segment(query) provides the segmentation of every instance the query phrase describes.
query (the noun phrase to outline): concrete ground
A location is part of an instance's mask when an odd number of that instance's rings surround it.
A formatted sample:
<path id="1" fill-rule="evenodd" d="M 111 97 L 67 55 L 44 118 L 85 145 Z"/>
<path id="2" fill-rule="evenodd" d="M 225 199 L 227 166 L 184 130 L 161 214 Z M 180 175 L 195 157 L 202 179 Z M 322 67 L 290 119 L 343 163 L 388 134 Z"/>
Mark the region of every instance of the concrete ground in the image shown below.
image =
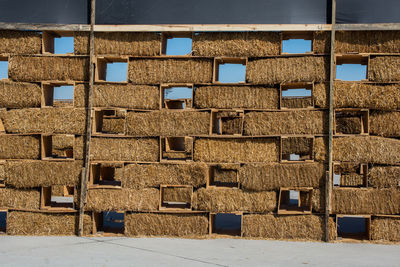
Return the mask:
<path id="1" fill-rule="evenodd" d="M 251 240 L 229 239 L 196 240 L 188 239 L 150 238 L 135 239 L 131 238 L 103 237 L 28 237 L 0 236 L 0 266 L 118 266 L 253 266 L 391 266 L 400 266 L 400 245 L 384 245 L 360 243 L 321 243 Z"/>

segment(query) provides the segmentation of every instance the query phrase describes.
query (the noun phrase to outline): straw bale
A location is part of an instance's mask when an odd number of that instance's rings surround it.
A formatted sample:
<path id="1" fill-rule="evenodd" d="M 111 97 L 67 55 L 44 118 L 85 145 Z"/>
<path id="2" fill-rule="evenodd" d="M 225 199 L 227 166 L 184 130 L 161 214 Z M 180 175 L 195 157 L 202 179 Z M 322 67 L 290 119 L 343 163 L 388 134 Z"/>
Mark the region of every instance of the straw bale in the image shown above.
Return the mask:
<path id="1" fill-rule="evenodd" d="M 161 40 L 161 35 L 157 33 L 143 32 L 95 32 L 95 53 L 102 55 L 120 55 L 143 56 L 155 56 L 160 54 Z"/>
<path id="2" fill-rule="evenodd" d="M 52 147 L 53 149 L 62 150 L 69 149 L 73 149 L 74 143 L 74 139 L 75 139 L 74 135 L 65 135 L 57 134 L 52 136 Z"/>
<path id="3" fill-rule="evenodd" d="M 282 187 L 318 187 L 324 184 L 326 166 L 320 163 L 282 164 L 273 163 L 271 164 L 244 164 L 239 170 L 239 180 L 243 189 L 248 190 L 260 191 L 269 190 L 276 190 Z"/>
<path id="4" fill-rule="evenodd" d="M 336 113 L 335 123 L 336 127 L 336 131 L 337 133 L 348 134 L 361 134 L 362 127 L 361 122 L 361 117 L 355 113 L 347 112 L 340 112 L 340 115 Z"/>
<path id="5" fill-rule="evenodd" d="M 314 158 L 315 160 L 320 162 L 324 162 L 328 161 L 327 156 L 328 158 L 328 138 L 318 137 L 317 136 L 314 140 Z"/>
<path id="6" fill-rule="evenodd" d="M 289 137 L 282 139 L 282 144 L 281 151 L 282 155 L 298 154 L 302 156 L 305 154 L 306 155 L 310 155 L 308 154 L 312 153 L 313 139 L 308 137 Z"/>
<path id="7" fill-rule="evenodd" d="M 344 189 L 334 189 L 332 195 L 332 213 L 341 214 L 398 214 L 400 211 L 400 191 L 393 189 L 353 189 L 348 188 Z"/>
<path id="8" fill-rule="evenodd" d="M 91 145 L 91 156 L 93 160 L 125 161 L 145 161 L 154 162 L 158 161 L 159 157 L 159 142 L 158 138 L 92 138 Z"/>
<path id="9" fill-rule="evenodd" d="M 334 138 L 333 143 L 333 160 L 336 161 L 361 162 L 375 163 L 380 164 L 394 164 L 400 162 L 400 140 L 380 137 L 368 136 L 354 136 L 350 137 L 346 137 Z"/>
<path id="10" fill-rule="evenodd" d="M 0 162 L 0 182 L 1 184 L 3 180 L 4 181 L 6 176 L 5 167 L 6 169 L 5 164 L 5 163 Z"/>
<path id="11" fill-rule="evenodd" d="M 290 108 L 302 108 L 313 107 L 313 104 L 312 97 L 286 97 L 281 99 L 281 107 Z"/>
<path id="12" fill-rule="evenodd" d="M 235 138 L 226 139 L 224 138 L 201 138 L 195 140 L 194 147 L 194 161 L 229 163 L 263 162 L 277 162 L 279 159 L 279 140 L 276 138 L 255 138 L 251 139 Z"/>
<path id="13" fill-rule="evenodd" d="M 400 241 L 400 218 L 392 218 L 378 217 L 374 217 L 371 221 L 371 226 L 370 230 L 371 234 L 371 238 L 372 240 L 393 241 Z"/>
<path id="14" fill-rule="evenodd" d="M 314 105 L 315 107 L 324 108 L 328 108 L 328 101 L 329 91 L 329 83 L 315 83 L 314 86 L 312 94 L 314 99 Z"/>
<path id="15" fill-rule="evenodd" d="M 0 208 L 17 209 L 33 209 L 31 210 L 39 209 L 40 205 L 40 191 L 37 189 L 28 190 L 24 189 L 2 188 L 0 190 Z"/>
<path id="16" fill-rule="evenodd" d="M 9 80 L 0 80 L 0 108 L 18 108 L 41 107 L 41 89 L 39 85 L 34 83 L 13 82 Z"/>
<path id="17" fill-rule="evenodd" d="M 381 82 L 387 82 L 400 81 L 400 56 L 377 56 L 375 57 L 371 57 L 369 62 L 368 69 L 368 78 L 370 81 Z"/>
<path id="18" fill-rule="evenodd" d="M 102 125 L 102 132 L 111 133 L 116 133 L 114 134 L 120 133 L 124 133 L 125 131 L 125 125 L 126 119 L 124 118 L 103 118 Z"/>
<path id="19" fill-rule="evenodd" d="M 343 186 L 354 186 L 352 187 L 363 186 L 364 184 L 364 175 L 363 175 L 356 173 L 344 173 L 346 174 L 341 174 L 340 179 L 340 185 Z"/>
<path id="20" fill-rule="evenodd" d="M 88 104 L 88 98 L 89 84 L 87 83 L 79 83 L 75 85 L 74 88 L 73 104 L 75 108 L 79 108 L 86 107 Z"/>
<path id="21" fill-rule="evenodd" d="M 284 239 L 317 240 L 324 240 L 324 233 L 325 225 L 323 216 L 309 215 L 297 215 L 281 216 L 266 214 L 260 215 L 251 214 L 243 216 L 242 232 L 244 237 L 253 237 L 273 239 Z M 329 218 L 329 223 L 330 237 L 335 237 L 335 230 L 333 218 Z"/>
<path id="22" fill-rule="evenodd" d="M 138 189 L 146 187 L 157 187 L 162 184 L 183 185 L 191 185 L 195 187 L 198 187 L 206 184 L 206 180 L 208 176 L 208 169 L 206 164 L 202 163 L 194 163 L 190 164 L 129 164 L 125 166 L 121 175 L 116 177 L 116 179 L 122 181 L 122 187 Z"/>
<path id="23" fill-rule="evenodd" d="M 273 84 L 287 82 L 308 82 L 312 81 L 316 82 L 329 81 L 329 58 L 325 56 L 303 56 L 301 57 L 284 57 L 261 59 L 253 59 L 248 61 L 246 72 L 246 80 L 251 83 L 262 84 Z"/>
<path id="24" fill-rule="evenodd" d="M 399 188 L 400 186 L 400 167 L 388 166 L 373 166 L 373 167 L 369 169 L 368 178 L 369 185 L 370 187 L 379 188 Z"/>
<path id="25" fill-rule="evenodd" d="M 103 211 L 123 210 L 136 211 L 153 211 L 158 210 L 160 194 L 158 189 L 152 188 L 148 188 L 146 189 L 137 190 L 133 189 L 90 189 L 87 193 L 87 197 L 86 210 L 94 211 L 98 212 Z"/>
<path id="26" fill-rule="evenodd" d="M 237 183 L 238 181 L 238 172 L 240 168 L 240 165 L 236 164 L 219 164 L 213 167 L 213 179 L 214 183 Z"/>
<path id="27" fill-rule="evenodd" d="M 358 108 L 371 108 L 381 110 L 385 110 L 400 109 L 400 88 L 398 85 L 388 84 L 369 84 L 363 83 L 345 82 L 335 81 L 334 86 L 334 107 L 337 108 L 351 107 Z"/>
<path id="28" fill-rule="evenodd" d="M 191 203 L 192 201 L 192 195 L 193 191 L 192 187 L 164 187 L 162 190 L 162 201 L 165 202 L 178 202 Z"/>
<path id="29" fill-rule="evenodd" d="M 16 81 L 25 81 L 29 82 L 50 80 L 67 81 L 84 81 L 88 80 L 89 74 L 89 60 L 85 57 L 56 57 L 50 56 L 46 57 L 42 56 L 11 56 L 9 59 L 9 78 Z"/>
<path id="30" fill-rule="evenodd" d="M 324 187 L 319 187 L 321 188 L 314 188 L 312 194 L 311 198 L 312 206 L 312 210 L 315 212 L 319 213 L 323 213 L 325 210 L 325 194 Z"/>
<path id="31" fill-rule="evenodd" d="M 75 32 L 74 33 L 74 54 L 79 55 L 86 55 L 90 54 L 89 34 L 88 32 L 83 32 L 77 31 Z"/>
<path id="32" fill-rule="evenodd" d="M 336 34 L 335 49 L 335 53 L 349 53 L 353 52 L 364 53 L 400 53 L 400 31 L 337 31 Z"/>
<path id="33" fill-rule="evenodd" d="M 279 32 L 212 32 L 210 33 L 198 33 L 193 36 L 193 43 L 192 47 L 193 55 L 200 56 L 211 56 L 209 57 L 218 56 L 243 57 L 261 57 L 271 55 L 280 55 L 280 50 L 281 38 Z"/>
<path id="34" fill-rule="evenodd" d="M 135 84 L 147 84 L 168 83 L 172 82 L 179 83 L 179 82 L 186 83 L 208 83 L 212 81 L 212 69 L 213 61 L 210 59 L 130 59 L 128 66 L 128 73 L 129 81 Z"/>
<path id="35" fill-rule="evenodd" d="M 98 107 L 116 107 L 136 109 L 151 109 L 149 110 L 159 109 L 160 95 L 159 88 L 158 86 L 138 85 L 129 84 L 100 84 L 94 86 L 93 95 L 93 106 Z"/>
<path id="36" fill-rule="evenodd" d="M 313 52 L 319 54 L 328 54 L 330 53 L 331 39 L 331 32 L 329 31 L 319 31 L 314 33 L 312 45 L 313 45 Z"/>
<path id="37" fill-rule="evenodd" d="M 40 32 L 28 31 L 0 30 L 0 41 L 1 45 L 0 50 L 0 54 L 40 54 L 42 45 L 42 38 Z"/>
<path id="38" fill-rule="evenodd" d="M 327 112 L 319 111 L 290 111 L 286 112 L 250 112 L 245 114 L 244 123 L 244 135 L 252 136 L 255 135 L 269 135 L 292 134 L 320 134 L 328 132 L 328 116 Z"/>
<path id="39" fill-rule="evenodd" d="M 54 196 L 64 196 L 64 186 L 62 185 L 55 185 L 51 187 L 51 195 Z"/>
<path id="40" fill-rule="evenodd" d="M 187 214 L 143 213 L 127 213 L 125 220 L 125 234 L 128 236 L 162 236 L 193 237 L 204 236 L 208 234 L 208 214 L 189 213 Z"/>
<path id="41" fill-rule="evenodd" d="M 71 108 L 44 108 L 42 109 L 36 108 L 30 109 L 13 109 L 6 112 L 3 118 L 3 123 L 7 133 L 50 133 L 73 134 L 81 134 L 85 133 L 86 110 L 82 108 L 77 109 Z"/>
<path id="42" fill-rule="evenodd" d="M 369 130 L 370 134 L 382 136 L 387 137 L 400 137 L 400 112 L 392 111 L 394 112 L 374 111 L 370 111 L 369 120 Z"/>
<path id="43" fill-rule="evenodd" d="M 60 185 L 73 186 L 78 185 L 83 164 L 82 161 L 55 162 L 43 161 L 7 161 L 5 165 L 6 172 L 5 181 L 6 184 L 18 188 L 27 188 L 56 185 Z"/>
<path id="44" fill-rule="evenodd" d="M 77 233 L 78 223 L 78 215 L 74 213 L 49 213 L 29 212 L 11 211 L 8 216 L 7 227 L 7 233 L 11 235 L 33 235 L 37 236 L 48 235 L 74 235 Z M 91 218 L 88 214 L 84 214 L 84 226 L 83 231 L 84 235 L 89 235 L 92 230 Z"/>
<path id="45" fill-rule="evenodd" d="M 127 134 L 137 136 L 178 136 L 201 135 L 205 135 L 209 134 L 210 124 L 210 112 L 182 111 L 183 112 L 170 111 L 154 111 L 152 112 L 127 112 Z"/>
<path id="46" fill-rule="evenodd" d="M 234 189 L 209 189 L 201 188 L 193 193 L 193 209 L 212 212 L 236 212 L 240 211 L 251 212 L 268 212 L 275 211 L 277 207 L 277 194 L 275 191 L 253 192 L 248 192 L 233 188 Z"/>
<path id="47" fill-rule="evenodd" d="M 40 136 L 28 136 L 6 135 L 0 135 L 0 159 L 40 159 Z"/>
<path id="48" fill-rule="evenodd" d="M 359 163 L 347 162 L 341 162 L 340 165 L 335 165 L 335 172 L 348 173 L 359 173 L 360 171 L 360 165 Z"/>
<path id="49" fill-rule="evenodd" d="M 84 140 L 87 139 L 83 136 L 75 136 L 74 147 L 73 151 L 75 160 L 76 159 L 79 160 L 83 159 L 83 157 L 85 149 L 84 144 Z"/>

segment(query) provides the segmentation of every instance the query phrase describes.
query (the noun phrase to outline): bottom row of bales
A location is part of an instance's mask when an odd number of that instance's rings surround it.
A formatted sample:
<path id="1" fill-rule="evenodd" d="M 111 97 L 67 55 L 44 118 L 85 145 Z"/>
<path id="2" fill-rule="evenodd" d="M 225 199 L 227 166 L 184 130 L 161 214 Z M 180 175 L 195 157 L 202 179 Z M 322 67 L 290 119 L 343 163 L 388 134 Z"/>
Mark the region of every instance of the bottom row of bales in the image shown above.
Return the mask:
<path id="1" fill-rule="evenodd" d="M 126 212 L 105 212 L 101 213 L 85 213 L 84 218 L 84 235 L 98 234 L 105 235 L 109 234 L 113 235 L 118 234 L 129 236 L 161 236 L 195 238 L 202 238 L 224 236 L 228 235 L 246 238 L 307 240 L 323 241 L 325 236 L 325 221 L 323 215 L 286 215 L 237 213 L 237 214 L 218 213 L 218 214 L 197 212 L 185 213 L 148 213 Z M 25 211 L 11 211 L 7 211 L 7 234 L 14 235 L 75 235 L 77 231 L 78 219 L 78 213 L 31 212 Z M 369 239 L 376 241 L 400 241 L 400 216 L 386 217 L 373 216 L 369 229 Z M 337 239 L 337 227 L 335 223 L 336 218 L 330 216 L 329 223 L 329 236 L 331 241 Z M 237 225 L 230 225 L 223 221 L 225 216 L 237 216 Z"/>

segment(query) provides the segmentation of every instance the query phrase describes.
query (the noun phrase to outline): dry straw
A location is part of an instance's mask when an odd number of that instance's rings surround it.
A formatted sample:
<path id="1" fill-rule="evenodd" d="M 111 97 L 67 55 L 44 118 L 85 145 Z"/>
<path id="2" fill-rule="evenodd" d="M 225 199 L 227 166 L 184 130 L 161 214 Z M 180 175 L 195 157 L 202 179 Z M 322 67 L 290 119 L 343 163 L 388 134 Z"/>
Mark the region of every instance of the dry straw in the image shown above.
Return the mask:
<path id="1" fill-rule="evenodd" d="M 278 88 L 258 86 L 200 86 L 196 88 L 194 96 L 194 106 L 197 108 L 237 108 L 260 109 L 278 109 L 279 105 L 279 92 Z"/>
<path id="2" fill-rule="evenodd" d="M 328 124 L 327 113 L 322 111 L 291 111 L 289 112 L 250 112 L 245 114 L 244 123 L 244 134 L 249 136 L 266 135 L 295 134 L 320 134 L 328 132 Z"/>
<path id="3" fill-rule="evenodd" d="M 88 58 L 80 57 L 55 57 L 51 56 L 47 57 L 41 56 L 13 56 L 9 58 L 9 78 L 16 81 L 22 81 L 33 82 L 50 80 L 67 81 L 83 81 L 88 80 L 89 66 L 89 62 Z"/>
<path id="4" fill-rule="evenodd" d="M 368 177 L 369 185 L 370 186 L 376 188 L 400 188 L 400 167 L 388 166 L 373 166 L 373 167 L 369 169 Z"/>
<path id="5" fill-rule="evenodd" d="M 281 151 L 282 155 L 298 154 L 301 155 L 308 155 L 312 152 L 313 140 L 312 138 L 304 137 L 288 137 L 282 139 L 282 144 Z"/>
<path id="6" fill-rule="evenodd" d="M 197 187 L 205 185 L 208 173 L 207 165 L 203 163 L 194 163 L 190 164 L 129 164 L 124 167 L 123 174 L 115 178 L 121 181 L 124 188 L 134 188 L 138 189 L 146 187 L 157 187 L 162 184 L 179 185 L 191 185 Z"/>
<path id="7" fill-rule="evenodd" d="M 73 95 L 74 93 L 73 100 L 73 104 L 75 108 L 81 108 L 87 106 L 88 104 L 87 99 L 88 101 L 88 96 L 89 84 L 87 83 L 78 83 L 74 86 L 73 91 L 74 89 Z"/>
<path id="8" fill-rule="evenodd" d="M 262 84 L 273 84 L 287 82 L 308 82 L 312 81 L 317 82 L 327 81 L 329 78 L 329 58 L 325 56 L 304 56 L 300 57 L 285 57 L 249 60 L 246 70 L 246 80 L 251 83 Z"/>
<path id="9" fill-rule="evenodd" d="M 208 234 L 208 215 L 204 214 L 196 214 L 198 213 L 188 214 L 144 213 L 127 213 L 125 221 L 125 234 L 128 236 L 161 236 L 194 237 L 200 237 Z"/>
<path id="10" fill-rule="evenodd" d="M 193 208 L 197 210 L 213 212 L 237 212 L 241 211 L 250 212 L 266 212 L 275 211 L 277 207 L 277 194 L 275 191 L 263 192 L 248 192 L 237 189 L 209 189 L 201 188 L 194 193 L 193 198 Z"/>
<path id="11" fill-rule="evenodd" d="M 348 134 L 361 134 L 361 118 L 354 113 L 340 112 L 340 117 L 338 112 L 337 114 L 336 112 L 335 126 L 336 124 L 336 131 L 337 133 Z"/>
<path id="12" fill-rule="evenodd" d="M 0 80 L 0 108 L 20 108 L 41 107 L 41 89 L 39 85 L 34 83 L 13 82 L 9 80 Z"/>
<path id="13" fill-rule="evenodd" d="M 90 50 L 89 41 L 89 33 L 87 32 L 75 31 L 74 34 L 74 54 L 79 55 L 88 55 Z"/>
<path id="14" fill-rule="evenodd" d="M 178 202 L 191 203 L 192 201 L 192 197 L 193 189 L 190 187 L 166 187 L 162 188 L 162 201 L 165 202 Z"/>
<path id="15" fill-rule="evenodd" d="M 27 190 L 23 189 L 3 188 L 0 191 L 0 207 L 4 208 L 15 209 L 30 209 L 35 210 L 39 209 L 40 201 L 40 191 L 37 189 Z"/>
<path id="16" fill-rule="evenodd" d="M 125 133 L 125 129 L 126 119 L 124 118 L 103 118 L 102 123 L 102 132 L 113 134 Z"/>
<path id="17" fill-rule="evenodd" d="M 326 83 L 322 82 L 323 83 L 315 83 L 314 85 L 312 95 L 313 93 L 314 105 L 316 107 L 323 108 L 327 108 L 328 106 L 329 85 L 329 83 Z M 336 98 L 335 96 L 335 100 L 336 102 Z"/>
<path id="18" fill-rule="evenodd" d="M 218 56 L 243 57 L 259 57 L 271 55 L 279 55 L 280 51 L 281 38 L 279 32 L 256 32 L 218 33 L 198 33 L 193 36 L 193 55 L 200 56 L 211 56 L 209 57 Z"/>
<path id="19" fill-rule="evenodd" d="M 387 137 L 400 137 L 400 126 L 398 122 L 400 121 L 400 112 L 392 111 L 394 112 L 375 111 L 371 111 L 369 117 L 369 130 L 370 134 L 382 136 Z"/>
<path id="20" fill-rule="evenodd" d="M 400 53 L 400 31 L 337 31 L 336 34 L 335 49 L 335 53 L 347 53 L 351 52 L 366 53 Z"/>
<path id="21" fill-rule="evenodd" d="M 5 165 L 6 170 L 5 183 L 17 188 L 27 188 L 44 186 L 59 185 L 75 186 L 79 183 L 80 175 L 83 164 L 81 161 L 69 162 L 57 162 L 35 161 L 8 161 Z"/>
<path id="22" fill-rule="evenodd" d="M 0 54 L 40 54 L 42 45 L 42 38 L 40 33 L 32 31 L 20 31 L 6 30 L 2 30 L 0 33 L 0 41 L 1 45 L 0 50 Z"/>
<path id="23" fill-rule="evenodd" d="M 400 241 L 400 218 L 389 218 L 379 217 L 375 217 L 372 219 L 371 226 L 371 240 L 392 241 Z"/>
<path id="24" fill-rule="evenodd" d="M 281 164 L 274 163 L 270 164 L 246 164 L 239 169 L 239 180 L 243 189 L 248 190 L 260 191 L 269 190 L 276 190 L 282 187 L 298 187 L 302 186 L 307 187 L 318 187 L 323 185 L 325 176 L 325 166 L 319 163 L 303 164 Z"/>
<path id="25" fill-rule="evenodd" d="M 279 140 L 276 138 L 256 138 L 252 139 L 234 138 L 230 139 L 216 138 L 201 138 L 195 140 L 194 161 L 225 163 L 235 163 L 258 162 L 277 162 L 279 159 Z"/>
<path id="26" fill-rule="evenodd" d="M 350 186 L 354 187 L 363 186 L 364 184 L 364 175 L 359 174 L 355 173 L 345 173 L 347 174 L 342 174 L 340 177 L 340 185 L 343 186 Z"/>
<path id="27" fill-rule="evenodd" d="M 294 98 L 282 98 L 280 106 L 282 107 L 289 108 L 304 108 L 311 107 L 313 106 L 312 97 L 300 97 L 302 98 L 296 97 L 292 97 Z"/>
<path id="28" fill-rule="evenodd" d="M 237 164 L 219 164 L 213 167 L 213 176 L 212 178 L 215 183 L 237 183 L 238 181 L 238 171 L 241 167 Z"/>
<path id="29" fill-rule="evenodd" d="M 152 112 L 128 112 L 127 117 L 127 134 L 135 136 L 179 136 L 202 135 L 206 135 L 209 133 L 210 125 L 210 112 L 199 112 L 185 111 L 181 112 L 171 111 L 154 111 Z"/>
<path id="30" fill-rule="evenodd" d="M 312 43 L 313 49 L 312 49 L 314 53 L 319 54 L 329 54 L 330 52 L 330 35 L 331 35 L 329 31 L 320 31 L 318 32 L 314 32 L 313 41 Z"/>
<path id="31" fill-rule="evenodd" d="M 368 69 L 368 78 L 370 81 L 381 82 L 389 82 L 400 81 L 400 56 L 377 56 L 375 57 L 371 57 L 369 62 Z"/>
<path id="32" fill-rule="evenodd" d="M 6 135 L 0 135 L 0 158 L 5 159 L 40 159 L 40 136 L 28 136 Z"/>
<path id="33" fill-rule="evenodd" d="M 143 189 L 139 190 L 131 189 L 94 189 L 88 190 L 86 208 L 87 210 L 99 212 L 104 211 L 126 210 L 133 211 L 154 211 L 158 209 L 160 196 L 159 194 L 159 190 L 154 188 L 147 189 Z"/>
<path id="34" fill-rule="evenodd" d="M 141 84 L 174 83 L 208 83 L 212 81 L 212 67 L 213 63 L 211 59 L 132 59 L 129 61 L 128 72 L 129 81 L 135 84 Z"/>

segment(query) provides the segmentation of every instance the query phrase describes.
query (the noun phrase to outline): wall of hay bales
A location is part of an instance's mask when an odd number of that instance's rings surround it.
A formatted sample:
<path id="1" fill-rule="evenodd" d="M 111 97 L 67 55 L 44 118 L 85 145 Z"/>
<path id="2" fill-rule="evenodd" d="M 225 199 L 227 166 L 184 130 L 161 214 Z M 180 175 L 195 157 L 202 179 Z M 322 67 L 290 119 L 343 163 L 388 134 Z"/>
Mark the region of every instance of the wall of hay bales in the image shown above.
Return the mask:
<path id="1" fill-rule="evenodd" d="M 8 210 L 8 234 L 29 235 L 73 235 L 77 230 L 78 208 L 84 161 L 88 160 L 90 166 L 85 203 L 84 234 L 114 234 L 109 228 L 101 226 L 105 216 L 111 212 L 124 213 L 122 233 L 128 236 L 164 236 L 197 237 L 234 235 L 251 238 L 324 240 L 326 228 L 332 241 L 337 237 L 334 215 L 372 215 L 371 236 L 373 240 L 398 241 L 397 236 L 389 233 L 398 230 L 398 220 L 384 216 L 399 215 L 400 115 L 398 32 L 339 32 L 336 37 L 336 55 L 353 58 L 355 53 L 362 53 L 368 59 L 367 80 L 351 82 L 335 80 L 333 90 L 333 114 L 340 119 L 343 114 L 357 114 L 340 120 L 333 132 L 333 150 L 334 172 L 341 177 L 330 194 L 325 194 L 328 167 L 330 32 L 315 32 L 307 35 L 312 41 L 311 52 L 297 55 L 283 53 L 283 37 L 294 33 L 266 32 L 238 32 L 182 33 L 176 36 L 192 37 L 192 52 L 182 56 L 166 55 L 168 41 L 175 33 L 95 32 L 94 49 L 96 70 L 92 96 L 92 110 L 89 109 L 89 33 L 79 32 L 67 33 L 74 37 L 74 53 L 64 55 L 48 52 L 48 33 L 1 31 L 0 36 L 0 57 L 6 57 L 9 63 L 8 79 L 0 81 L 0 208 Z M 237 63 L 246 65 L 243 83 L 218 83 L 218 64 Z M 102 78 L 103 62 L 127 62 L 127 81 L 109 82 Z M 49 86 L 73 85 L 73 98 L 66 103 L 49 104 Z M 219 227 L 217 217 L 227 213 L 241 217 L 236 233 Z M 191 96 L 168 98 L 165 89 L 184 86 L 192 91 Z M 72 207 L 64 207 L 54 202 L 48 192 L 56 192 L 74 201 Z M 92 116 L 90 151 L 87 155 L 84 150 L 87 139 L 86 120 L 89 110 Z M 284 96 L 284 90 L 309 88 L 312 96 Z M 325 225 L 325 202 L 331 196 L 329 227 Z M 351 134 L 339 133 L 342 128 L 351 130 Z M 306 191 L 297 199 L 295 194 Z"/>

